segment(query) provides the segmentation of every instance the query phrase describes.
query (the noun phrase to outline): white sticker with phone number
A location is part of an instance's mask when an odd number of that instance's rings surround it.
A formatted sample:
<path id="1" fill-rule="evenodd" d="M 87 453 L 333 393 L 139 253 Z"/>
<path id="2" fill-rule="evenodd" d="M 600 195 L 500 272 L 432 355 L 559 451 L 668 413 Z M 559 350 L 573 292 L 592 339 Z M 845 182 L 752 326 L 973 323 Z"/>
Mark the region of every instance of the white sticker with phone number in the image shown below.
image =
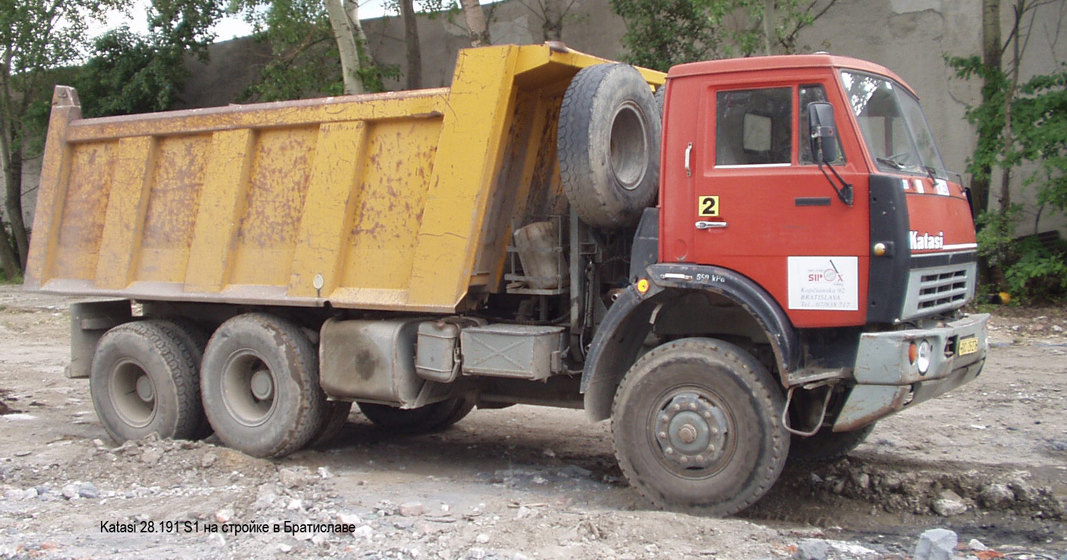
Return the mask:
<path id="1" fill-rule="evenodd" d="M 823 310 L 856 311 L 859 307 L 858 257 L 834 256 L 818 257 L 788 257 L 788 309 L 803 310 Z"/>

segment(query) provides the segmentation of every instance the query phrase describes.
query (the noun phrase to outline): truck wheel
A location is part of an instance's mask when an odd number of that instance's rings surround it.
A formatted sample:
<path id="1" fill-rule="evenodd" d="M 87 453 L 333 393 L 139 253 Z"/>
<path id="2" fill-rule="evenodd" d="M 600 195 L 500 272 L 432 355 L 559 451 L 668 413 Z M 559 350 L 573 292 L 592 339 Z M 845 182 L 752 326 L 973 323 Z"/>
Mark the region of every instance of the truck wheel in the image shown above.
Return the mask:
<path id="1" fill-rule="evenodd" d="M 196 360 L 193 351 L 166 322 L 146 320 L 122 324 L 113 328 L 101 337 L 94 355 L 90 372 L 90 394 L 97 414 L 108 434 L 117 442 L 140 439 L 154 432 L 163 438 L 185 439 L 194 437 L 203 413 L 199 397 Z"/>
<path id="2" fill-rule="evenodd" d="M 654 203 L 658 190 L 659 156 L 661 117 L 649 85 L 634 67 L 622 64 L 600 64 L 582 69 L 572 80 L 564 95 L 558 125 L 558 153 L 561 182 L 568 199 L 582 220 L 593 227 L 612 229 L 636 225 L 644 208 Z"/>
<path id="3" fill-rule="evenodd" d="M 396 433 L 413 434 L 427 433 L 442 430 L 461 420 L 471 412 L 475 404 L 474 400 L 461 397 L 456 397 L 414 409 L 401 409 L 397 407 L 362 402 L 358 403 L 361 412 L 377 426 Z"/>
<path id="4" fill-rule="evenodd" d="M 304 447 L 322 429 L 327 413 L 326 397 L 318 383 L 318 361 L 316 349 L 296 325 L 272 315 L 249 313 L 229 319 L 219 327 L 209 341 L 205 351 L 201 369 L 201 387 L 204 409 L 217 436 L 227 446 L 257 457 L 281 457 Z"/>
<path id="5" fill-rule="evenodd" d="M 655 93 L 654 97 L 661 121 L 662 124 L 662 120 L 665 101 L 666 84 L 658 88 Z"/>
<path id="6" fill-rule="evenodd" d="M 639 359 L 626 374 L 616 394 L 612 414 L 614 445 L 620 466 L 630 484 L 659 507 L 693 508 L 711 515 L 731 515 L 751 505 L 771 488 L 785 465 L 790 439 L 781 419 L 784 400 L 765 367 L 739 347 L 714 339 L 688 338 L 661 345 Z"/>
<path id="7" fill-rule="evenodd" d="M 198 401 L 200 397 L 199 380 L 199 369 L 209 336 L 202 329 L 192 322 L 182 317 L 168 317 L 156 321 L 172 331 L 174 335 L 192 354 L 195 365 L 195 373 L 196 393 Z M 205 439 L 213 433 L 211 426 L 201 407 L 199 416 L 198 426 L 191 437 L 198 440 Z"/>
<path id="8" fill-rule="evenodd" d="M 789 453 L 789 460 L 793 462 L 831 462 L 843 457 L 862 443 L 874 429 L 875 424 L 873 423 L 858 429 L 847 432 L 834 432 L 828 427 L 822 429 L 813 436 L 807 438 L 793 435 Z"/>
<path id="9" fill-rule="evenodd" d="M 352 408 L 352 402 L 348 401 L 329 401 L 327 404 L 327 410 L 323 424 L 319 431 L 312 439 L 308 446 L 315 446 L 329 441 L 340 434 L 346 424 Z"/>

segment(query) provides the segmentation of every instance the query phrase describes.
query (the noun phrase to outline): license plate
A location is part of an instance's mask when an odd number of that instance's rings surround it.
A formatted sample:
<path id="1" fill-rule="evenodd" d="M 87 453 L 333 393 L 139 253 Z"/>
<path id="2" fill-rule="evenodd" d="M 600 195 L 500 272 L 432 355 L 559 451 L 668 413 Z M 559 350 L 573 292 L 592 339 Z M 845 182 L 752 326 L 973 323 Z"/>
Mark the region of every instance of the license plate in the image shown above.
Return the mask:
<path id="1" fill-rule="evenodd" d="M 976 337 L 967 337 L 969 338 L 960 339 L 958 343 L 958 350 L 957 354 L 961 356 L 972 354 L 978 352 L 978 341 Z"/>

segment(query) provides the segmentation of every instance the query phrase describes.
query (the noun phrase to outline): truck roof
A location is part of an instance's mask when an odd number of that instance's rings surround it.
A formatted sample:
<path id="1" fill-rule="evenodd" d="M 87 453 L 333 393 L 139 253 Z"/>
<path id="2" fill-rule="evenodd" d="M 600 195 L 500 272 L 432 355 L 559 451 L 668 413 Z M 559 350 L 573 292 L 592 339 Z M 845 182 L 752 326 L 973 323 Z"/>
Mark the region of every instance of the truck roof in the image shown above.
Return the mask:
<path id="1" fill-rule="evenodd" d="M 804 54 L 802 55 L 782 55 L 724 59 L 683 64 L 672 67 L 668 74 L 668 79 L 684 76 L 749 72 L 760 72 L 780 70 L 795 70 L 801 68 L 847 68 L 889 77 L 905 87 L 913 94 L 917 96 L 910 86 L 896 74 L 884 66 L 856 58 L 823 54 Z"/>

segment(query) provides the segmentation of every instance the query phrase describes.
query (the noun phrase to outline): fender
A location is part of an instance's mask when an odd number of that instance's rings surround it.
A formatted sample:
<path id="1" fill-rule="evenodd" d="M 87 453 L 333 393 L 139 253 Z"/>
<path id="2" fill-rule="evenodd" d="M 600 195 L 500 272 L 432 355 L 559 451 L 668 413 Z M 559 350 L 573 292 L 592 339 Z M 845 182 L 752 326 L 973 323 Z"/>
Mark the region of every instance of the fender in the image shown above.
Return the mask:
<path id="1" fill-rule="evenodd" d="M 747 311 L 761 327 L 772 347 L 781 377 L 797 368 L 800 350 L 796 332 L 786 314 L 769 294 L 750 279 L 733 271 L 719 267 L 687 264 L 655 264 L 647 267 L 639 279 L 649 280 L 649 289 L 641 295 L 633 282 L 627 287 L 609 309 L 593 338 L 582 373 L 581 390 L 584 395 L 584 407 L 592 420 L 597 421 L 609 418 L 616 387 L 640 353 L 642 343 L 651 331 L 653 315 L 660 305 L 692 291 L 704 291 L 719 294 L 731 300 Z"/>

